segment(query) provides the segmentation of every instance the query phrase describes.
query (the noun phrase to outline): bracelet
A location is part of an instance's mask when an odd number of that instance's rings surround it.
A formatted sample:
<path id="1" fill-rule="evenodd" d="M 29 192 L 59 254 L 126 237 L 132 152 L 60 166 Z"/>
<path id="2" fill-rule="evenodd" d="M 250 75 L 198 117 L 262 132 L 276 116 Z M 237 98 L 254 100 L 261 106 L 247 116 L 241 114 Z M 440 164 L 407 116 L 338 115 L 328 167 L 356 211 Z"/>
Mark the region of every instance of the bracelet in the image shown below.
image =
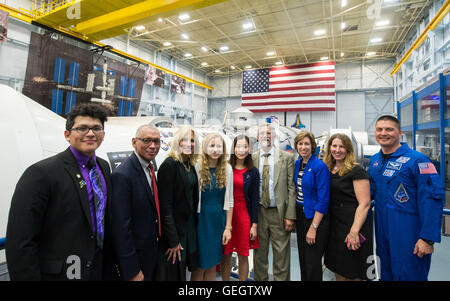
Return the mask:
<path id="1" fill-rule="evenodd" d="M 231 232 L 232 228 L 233 227 L 225 227 L 225 230 L 230 230 Z"/>

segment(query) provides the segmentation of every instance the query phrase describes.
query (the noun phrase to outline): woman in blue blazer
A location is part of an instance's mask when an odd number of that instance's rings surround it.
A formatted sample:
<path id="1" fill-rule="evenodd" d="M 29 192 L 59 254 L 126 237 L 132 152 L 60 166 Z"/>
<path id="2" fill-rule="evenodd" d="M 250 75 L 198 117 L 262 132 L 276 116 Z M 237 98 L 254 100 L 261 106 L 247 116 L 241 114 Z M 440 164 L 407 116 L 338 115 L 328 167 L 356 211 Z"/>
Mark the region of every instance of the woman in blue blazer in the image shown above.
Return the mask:
<path id="1" fill-rule="evenodd" d="M 301 276 L 301 280 L 306 281 L 322 281 L 322 257 L 326 248 L 326 244 L 328 240 L 329 228 L 329 221 L 327 215 L 329 204 L 330 175 L 326 164 L 313 155 L 316 149 L 316 144 L 314 135 L 306 131 L 302 131 L 296 137 L 294 141 L 295 148 L 300 156 L 295 165 L 294 182 L 296 189 L 296 218 L 297 240 L 300 264 Z"/>

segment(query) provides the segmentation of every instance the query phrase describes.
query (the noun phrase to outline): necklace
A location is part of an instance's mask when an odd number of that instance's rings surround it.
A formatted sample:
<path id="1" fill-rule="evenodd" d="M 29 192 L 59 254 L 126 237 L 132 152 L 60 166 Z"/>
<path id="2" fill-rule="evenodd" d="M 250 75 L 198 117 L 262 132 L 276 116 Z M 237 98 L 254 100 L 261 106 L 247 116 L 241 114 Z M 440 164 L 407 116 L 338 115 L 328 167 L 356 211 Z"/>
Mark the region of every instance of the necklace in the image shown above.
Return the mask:
<path id="1" fill-rule="evenodd" d="M 191 169 L 191 164 L 190 166 L 189 161 L 185 162 L 187 163 L 183 162 L 182 164 L 187 172 L 189 173 Z"/>
<path id="2" fill-rule="evenodd" d="M 336 171 L 339 169 L 337 166 L 334 166 L 333 170 Z"/>

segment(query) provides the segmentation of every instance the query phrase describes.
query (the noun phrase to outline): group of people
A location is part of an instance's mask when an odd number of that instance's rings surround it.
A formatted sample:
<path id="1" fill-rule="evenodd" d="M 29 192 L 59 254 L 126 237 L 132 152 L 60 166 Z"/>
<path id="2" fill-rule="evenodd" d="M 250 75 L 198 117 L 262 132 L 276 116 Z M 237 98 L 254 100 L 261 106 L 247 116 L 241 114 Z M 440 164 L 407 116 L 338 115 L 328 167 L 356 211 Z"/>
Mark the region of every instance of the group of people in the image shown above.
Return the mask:
<path id="1" fill-rule="evenodd" d="M 427 280 L 434 242 L 440 242 L 440 230 L 444 193 L 437 171 L 427 157 L 412 150 L 400 140 L 400 124 L 394 116 L 382 116 L 377 120 L 375 135 L 382 151 L 372 157 L 368 173 L 357 163 L 351 141 L 345 134 L 334 134 L 327 142 L 324 160 L 317 159 L 315 136 L 307 131 L 299 132 L 294 142 L 299 158 L 294 162 L 294 156 L 275 147 L 275 129 L 269 124 L 258 126 L 258 150 L 251 155 L 252 144 L 248 136 L 240 134 L 234 138 L 228 157 L 226 142 L 219 133 L 208 134 L 200 145 L 198 134 L 192 126 L 180 126 L 172 139 L 170 152 L 155 174 L 153 163 L 161 145 L 159 129 L 149 125 L 140 125 L 131 141 L 135 152 L 111 173 L 108 163 L 94 154 L 105 137 L 104 125 L 108 115 L 99 104 L 83 104 L 75 107 L 68 115 L 64 135 L 70 146 L 63 152 L 38 162 L 26 169 L 18 182 L 11 202 L 6 239 L 6 254 L 9 273 L 12 280 L 166 280 L 185 281 L 188 270 L 192 281 L 216 280 L 216 268 L 219 264 L 223 280 L 230 280 L 232 253 L 237 252 L 239 265 L 239 280 L 247 280 L 249 271 L 248 253 L 253 250 L 254 281 L 269 281 L 269 245 L 273 254 L 273 280 L 290 281 L 290 240 L 292 230 L 296 230 L 302 280 L 322 280 L 322 261 L 336 276 L 336 280 L 367 280 L 373 245 L 370 205 L 373 198 L 376 202 L 375 221 L 377 255 L 381 263 L 381 280 Z"/>

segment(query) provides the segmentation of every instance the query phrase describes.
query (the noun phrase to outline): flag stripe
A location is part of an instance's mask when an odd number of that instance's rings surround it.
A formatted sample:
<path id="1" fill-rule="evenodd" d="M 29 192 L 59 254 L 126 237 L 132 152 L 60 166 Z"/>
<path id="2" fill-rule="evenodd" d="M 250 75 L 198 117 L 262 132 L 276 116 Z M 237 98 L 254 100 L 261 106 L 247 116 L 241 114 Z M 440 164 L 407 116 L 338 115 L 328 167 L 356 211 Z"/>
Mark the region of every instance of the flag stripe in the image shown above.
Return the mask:
<path id="1" fill-rule="evenodd" d="M 243 72 L 242 99 L 242 105 L 255 112 L 286 111 L 286 110 L 295 111 L 316 111 L 335 111 L 335 66 L 334 62 L 321 62 L 311 64 L 272 68 L 247 71 Z"/>
<path id="2" fill-rule="evenodd" d="M 332 96 L 334 100 L 335 92 L 320 92 L 318 93 L 308 93 L 292 94 L 288 95 L 290 96 L 285 96 L 281 94 L 275 95 L 254 96 L 250 97 L 242 97 L 242 99 L 248 100 L 248 101 L 256 99 L 266 99 L 281 98 L 292 97 L 299 98 L 304 97 L 308 98 L 312 96 Z"/>
<path id="3" fill-rule="evenodd" d="M 317 101 L 300 101 L 294 100 L 296 101 L 283 101 L 263 102 L 258 102 L 246 103 L 242 105 L 244 106 L 263 106 L 282 105 L 286 105 L 305 104 L 317 104 Z M 329 100 L 325 100 L 323 99 L 321 100 L 320 100 L 322 104 L 334 104 L 334 99 Z"/>

